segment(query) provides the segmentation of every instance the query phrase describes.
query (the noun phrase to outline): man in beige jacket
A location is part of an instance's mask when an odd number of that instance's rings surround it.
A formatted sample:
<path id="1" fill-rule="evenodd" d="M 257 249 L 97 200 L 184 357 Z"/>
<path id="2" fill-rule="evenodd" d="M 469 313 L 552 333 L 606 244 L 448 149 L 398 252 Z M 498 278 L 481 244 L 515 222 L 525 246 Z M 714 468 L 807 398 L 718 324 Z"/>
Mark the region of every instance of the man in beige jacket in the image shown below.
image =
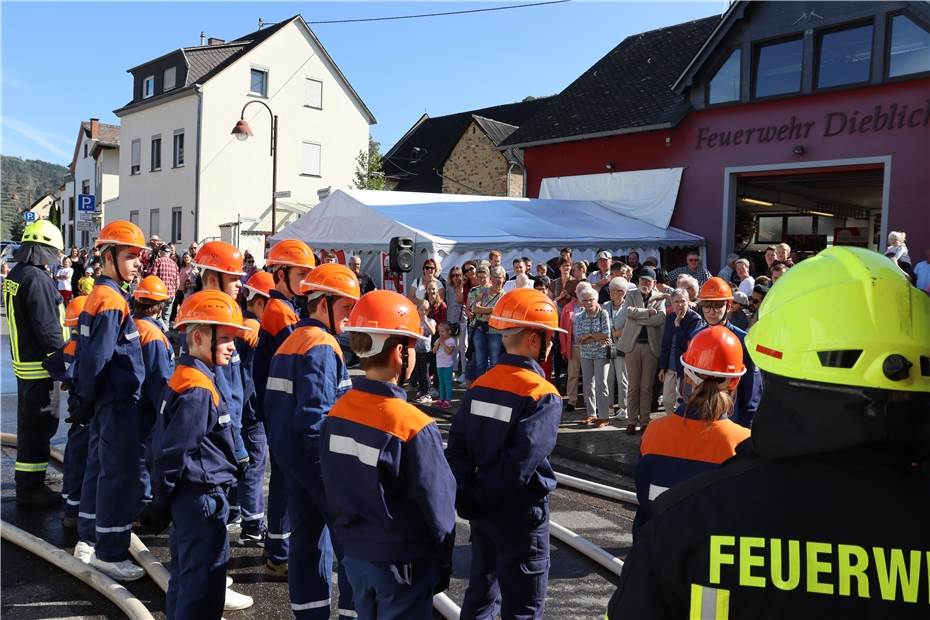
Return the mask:
<path id="1" fill-rule="evenodd" d="M 626 428 L 626 434 L 634 434 L 639 423 L 641 433 L 649 422 L 653 387 L 657 369 L 658 360 L 661 350 L 662 332 L 665 321 L 665 298 L 655 290 L 655 271 L 647 266 L 640 271 L 639 276 L 638 288 L 629 292 L 626 296 L 623 307 L 626 311 L 626 322 L 618 346 L 625 355 L 628 380 L 627 402 L 628 424 Z"/>

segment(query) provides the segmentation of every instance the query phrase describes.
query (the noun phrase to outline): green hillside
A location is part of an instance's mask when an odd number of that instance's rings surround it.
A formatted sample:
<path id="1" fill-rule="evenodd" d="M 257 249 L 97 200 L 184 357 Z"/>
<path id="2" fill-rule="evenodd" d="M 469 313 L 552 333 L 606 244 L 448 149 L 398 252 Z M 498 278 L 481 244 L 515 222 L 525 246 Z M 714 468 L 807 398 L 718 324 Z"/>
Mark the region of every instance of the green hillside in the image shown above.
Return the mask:
<path id="1" fill-rule="evenodd" d="M 45 193 L 56 189 L 61 185 L 63 177 L 69 171 L 63 166 L 39 160 L 24 160 L 18 157 L 2 156 L 0 163 L 0 194 L 3 198 L 0 202 L 0 239 L 10 239 L 10 231 L 17 229 L 16 225 L 21 219 L 20 211 L 26 208 L 35 200 Z"/>

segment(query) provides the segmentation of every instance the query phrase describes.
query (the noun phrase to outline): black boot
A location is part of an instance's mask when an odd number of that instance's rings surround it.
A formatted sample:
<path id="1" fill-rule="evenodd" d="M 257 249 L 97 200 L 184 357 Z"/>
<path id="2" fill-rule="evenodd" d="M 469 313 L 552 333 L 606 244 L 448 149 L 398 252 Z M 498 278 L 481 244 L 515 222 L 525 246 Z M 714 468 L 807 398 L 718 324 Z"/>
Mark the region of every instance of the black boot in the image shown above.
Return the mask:
<path id="1" fill-rule="evenodd" d="M 61 502 L 61 497 L 59 493 L 53 491 L 44 484 L 26 486 L 16 488 L 16 504 L 22 506 L 33 506 L 43 508 L 50 508 L 59 506 Z"/>

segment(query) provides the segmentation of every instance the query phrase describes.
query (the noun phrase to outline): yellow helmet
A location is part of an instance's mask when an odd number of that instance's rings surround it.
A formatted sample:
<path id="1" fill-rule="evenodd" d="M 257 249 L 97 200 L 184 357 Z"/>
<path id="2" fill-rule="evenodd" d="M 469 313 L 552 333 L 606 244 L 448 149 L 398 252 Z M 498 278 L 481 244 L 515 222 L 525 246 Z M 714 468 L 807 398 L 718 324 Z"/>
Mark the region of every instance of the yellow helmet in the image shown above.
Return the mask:
<path id="1" fill-rule="evenodd" d="M 21 241 L 23 243 L 31 242 L 50 246 L 60 251 L 63 251 L 64 245 L 61 230 L 48 220 L 44 219 L 39 219 L 27 225 L 24 229 Z"/>
<path id="2" fill-rule="evenodd" d="M 764 371 L 789 378 L 849 386 L 930 393 L 930 297 L 913 287 L 891 261 L 878 253 L 855 247 L 831 247 L 792 268 L 774 284 L 759 309 L 759 318 L 746 337 L 745 344 L 755 364 Z"/>

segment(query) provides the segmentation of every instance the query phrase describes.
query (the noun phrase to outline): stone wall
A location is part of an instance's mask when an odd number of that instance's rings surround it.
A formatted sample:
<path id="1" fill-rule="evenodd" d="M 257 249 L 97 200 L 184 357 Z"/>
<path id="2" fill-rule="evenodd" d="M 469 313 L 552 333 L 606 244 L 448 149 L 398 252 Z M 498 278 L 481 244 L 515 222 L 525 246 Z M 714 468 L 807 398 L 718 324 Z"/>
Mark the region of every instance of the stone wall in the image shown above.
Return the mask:
<path id="1" fill-rule="evenodd" d="M 450 194 L 479 194 L 495 196 L 508 196 L 508 161 L 473 120 L 466 129 L 444 164 L 442 171 L 444 176 L 442 192 Z M 522 170 L 516 167 L 511 174 L 511 186 L 509 196 L 514 197 L 522 196 L 523 185 Z"/>

